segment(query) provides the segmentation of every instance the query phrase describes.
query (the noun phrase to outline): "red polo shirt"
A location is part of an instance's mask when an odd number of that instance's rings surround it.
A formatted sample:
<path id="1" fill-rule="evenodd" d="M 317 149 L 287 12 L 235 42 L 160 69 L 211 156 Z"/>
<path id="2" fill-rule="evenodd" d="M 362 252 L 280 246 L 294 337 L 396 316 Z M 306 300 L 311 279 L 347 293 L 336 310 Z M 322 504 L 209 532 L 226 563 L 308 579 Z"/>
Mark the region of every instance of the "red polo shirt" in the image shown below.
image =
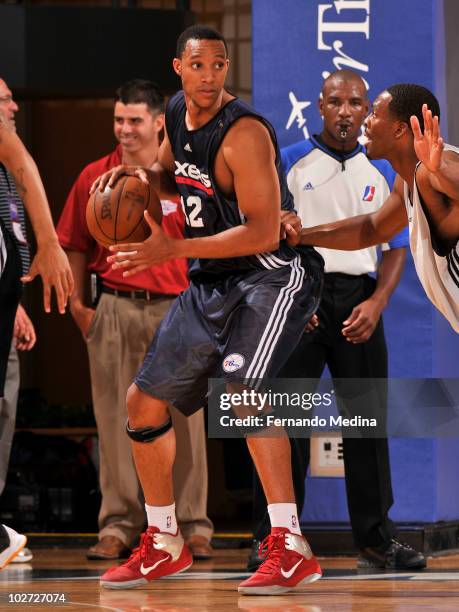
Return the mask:
<path id="1" fill-rule="evenodd" d="M 87 253 L 89 258 L 88 269 L 98 274 L 106 285 L 112 288 L 123 290 L 144 289 L 156 294 L 176 295 L 188 287 L 188 265 L 186 259 L 176 259 L 153 267 L 128 278 L 122 278 L 122 270 L 112 270 L 111 265 L 105 260 L 110 253 L 106 248 L 99 245 L 89 233 L 86 221 L 86 207 L 89 196 L 89 189 L 96 178 L 113 167 L 121 164 L 121 148 L 119 145 L 112 153 L 86 166 L 78 177 L 71 190 L 66 202 L 57 227 L 57 232 L 62 248 Z M 183 238 L 184 218 L 179 200 L 167 200 L 162 202 L 163 214 L 162 229 L 168 235 L 175 238 Z"/>

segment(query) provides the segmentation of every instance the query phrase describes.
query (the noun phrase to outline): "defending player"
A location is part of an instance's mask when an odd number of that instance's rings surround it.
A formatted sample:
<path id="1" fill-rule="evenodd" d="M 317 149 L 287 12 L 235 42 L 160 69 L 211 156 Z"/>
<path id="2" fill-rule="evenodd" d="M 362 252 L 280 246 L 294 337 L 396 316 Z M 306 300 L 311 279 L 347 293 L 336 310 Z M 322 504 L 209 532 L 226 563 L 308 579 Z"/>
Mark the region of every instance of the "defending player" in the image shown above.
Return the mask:
<path id="1" fill-rule="evenodd" d="M 103 574 L 102 585 L 113 588 L 129 588 L 162 576 L 180 572 L 192 565 L 190 556 L 177 529 L 173 499 L 171 471 L 175 453 L 175 439 L 167 408 L 169 402 L 184 411 L 201 407 L 210 377 L 219 377 L 229 381 L 274 377 L 297 343 L 305 325 L 318 306 L 322 275 L 322 259 L 311 248 L 301 256 L 279 239 L 280 211 L 294 208 L 283 174 L 273 128 L 248 106 L 223 89 L 228 67 L 226 43 L 219 33 L 197 25 L 180 35 L 173 67 L 182 80 L 183 90 L 172 98 L 166 110 L 166 136 L 160 150 L 158 167 L 152 172 L 125 166 L 105 175 L 94 187 L 103 190 L 106 183 L 113 184 L 122 173 L 134 174 L 151 183 L 162 196 L 179 191 L 187 221 L 185 241 L 168 238 L 149 217 L 153 235 L 143 243 L 114 247 L 113 264 L 131 274 L 157 263 L 178 257 L 190 257 L 190 288 L 176 300 L 160 326 L 142 366 L 128 393 L 128 433 L 132 439 L 135 461 L 145 495 L 148 525 L 139 549 L 128 562 Z M 292 485 L 289 440 L 285 437 L 251 437 L 246 439 L 268 500 L 272 531 L 266 542 L 267 558 L 258 571 L 239 587 L 240 592 L 251 594 L 276 594 L 318 579 L 322 571 L 301 534 Z"/>
<path id="2" fill-rule="evenodd" d="M 67 258 L 58 243 L 44 189 L 35 163 L 16 133 L 14 121 L 14 105 L 8 89 L 4 87 L 6 96 L 3 100 L 7 108 L 0 111 L 0 161 L 14 178 L 17 191 L 23 202 L 30 217 L 37 242 L 37 252 L 27 275 L 21 278 L 22 267 L 19 251 L 15 240 L 0 215 L 0 398 L 3 397 L 6 373 L 17 309 L 22 290 L 21 282 L 29 282 L 38 275 L 42 276 L 44 305 L 46 312 L 50 311 L 52 286 L 55 289 L 59 311 L 64 314 L 67 300 L 73 289 L 73 279 Z M 5 525 L 0 525 L 0 570 L 19 554 L 27 542 L 27 538 Z"/>
<path id="3" fill-rule="evenodd" d="M 439 124 L 440 109 L 437 99 L 427 88 L 413 84 L 398 84 L 388 88 L 375 99 L 372 112 L 366 121 L 367 150 L 370 157 L 387 159 L 398 173 L 392 192 L 382 207 L 376 212 L 301 230 L 300 244 L 347 250 L 359 249 L 384 242 L 409 223 L 410 246 L 419 278 L 428 297 L 446 318 L 455 331 L 459 333 L 459 149 L 444 143 L 440 135 Z"/>

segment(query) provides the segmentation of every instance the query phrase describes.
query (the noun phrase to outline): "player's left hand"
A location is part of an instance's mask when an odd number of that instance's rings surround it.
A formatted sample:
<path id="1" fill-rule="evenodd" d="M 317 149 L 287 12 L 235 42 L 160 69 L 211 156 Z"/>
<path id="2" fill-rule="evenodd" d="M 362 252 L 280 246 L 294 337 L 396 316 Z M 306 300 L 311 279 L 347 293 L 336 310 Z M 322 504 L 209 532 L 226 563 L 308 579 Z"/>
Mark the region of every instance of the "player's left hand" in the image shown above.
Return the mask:
<path id="1" fill-rule="evenodd" d="M 372 335 L 377 325 L 381 315 L 381 308 L 373 301 L 370 299 L 361 303 L 354 307 L 349 317 L 343 323 L 342 333 L 346 340 L 354 344 L 366 342 Z"/>
<path id="2" fill-rule="evenodd" d="M 164 262 L 176 257 L 173 247 L 174 240 L 167 236 L 160 227 L 149 214 L 146 210 L 144 213 L 145 219 L 152 231 L 151 235 L 144 241 L 139 243 L 119 244 L 108 247 L 114 254 L 106 258 L 112 265 L 113 270 L 120 269 L 124 270 L 123 277 L 131 276 L 160 263 Z"/>
<path id="3" fill-rule="evenodd" d="M 292 211 L 281 211 L 280 240 L 286 239 L 289 246 L 296 246 L 299 242 L 302 226 L 300 218 Z"/>
<path id="4" fill-rule="evenodd" d="M 16 349 L 21 351 L 25 350 L 26 351 L 32 349 L 36 342 L 36 333 L 33 324 L 22 305 L 19 304 L 16 312 L 13 335 Z"/>
<path id="5" fill-rule="evenodd" d="M 444 147 L 444 142 L 440 135 L 439 122 L 438 116 L 433 116 L 431 110 L 429 110 L 427 104 L 423 104 L 422 110 L 424 123 L 424 134 L 421 130 L 419 121 L 416 116 L 411 116 L 410 121 L 414 136 L 414 146 L 417 157 L 424 165 L 428 171 L 433 173 L 437 172 L 440 167 L 442 159 L 442 154 Z"/>
<path id="6" fill-rule="evenodd" d="M 310 333 L 316 330 L 319 326 L 319 319 L 317 315 L 318 314 L 314 314 L 308 322 L 305 327 L 305 333 Z"/>

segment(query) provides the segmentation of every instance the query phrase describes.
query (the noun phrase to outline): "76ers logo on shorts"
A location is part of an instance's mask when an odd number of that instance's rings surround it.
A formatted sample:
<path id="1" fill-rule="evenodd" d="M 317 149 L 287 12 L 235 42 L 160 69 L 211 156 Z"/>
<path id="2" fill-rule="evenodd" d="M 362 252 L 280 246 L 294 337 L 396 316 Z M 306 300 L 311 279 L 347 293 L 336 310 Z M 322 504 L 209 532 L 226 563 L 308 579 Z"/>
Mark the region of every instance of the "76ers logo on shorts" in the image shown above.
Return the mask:
<path id="1" fill-rule="evenodd" d="M 228 373 L 231 373 L 236 371 L 243 367 L 245 362 L 245 358 L 240 354 L 234 353 L 225 357 L 222 364 L 223 370 Z"/>

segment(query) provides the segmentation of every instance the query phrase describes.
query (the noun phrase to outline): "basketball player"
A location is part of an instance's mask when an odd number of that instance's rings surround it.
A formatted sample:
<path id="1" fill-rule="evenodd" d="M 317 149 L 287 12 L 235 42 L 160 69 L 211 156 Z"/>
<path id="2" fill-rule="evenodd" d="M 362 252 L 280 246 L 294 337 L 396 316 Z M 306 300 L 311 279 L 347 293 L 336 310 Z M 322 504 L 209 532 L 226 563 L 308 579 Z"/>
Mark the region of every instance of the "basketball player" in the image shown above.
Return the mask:
<path id="1" fill-rule="evenodd" d="M 145 495 L 149 527 L 143 536 L 139 550 L 122 566 L 108 570 L 100 580 L 105 587 L 128 588 L 188 569 L 192 559 L 176 526 L 171 473 L 175 452 L 175 439 L 167 404 L 191 412 L 202 404 L 210 377 L 219 377 L 229 382 L 274 377 L 297 343 L 305 325 L 318 306 L 322 277 L 322 259 L 311 248 L 300 255 L 283 241 L 279 243 L 280 210 L 294 207 L 286 183 L 272 125 L 223 88 L 229 64 L 226 42 L 218 31 L 197 25 L 180 34 L 173 66 L 184 88 L 170 100 L 166 112 L 166 136 L 159 153 L 159 163 L 153 172 L 124 166 L 102 176 L 92 189 L 112 185 L 121 174 L 134 174 L 151 183 L 162 196 L 179 192 L 187 221 L 185 241 L 168 238 L 148 216 L 153 235 L 143 243 L 119 246 L 110 260 L 128 276 L 152 265 L 176 257 L 190 257 L 190 287 L 174 303 L 162 322 L 133 385 L 128 389 L 128 435 L 132 438 L 135 461 Z M 250 594 L 273 594 L 288 591 L 319 578 L 322 572 L 300 530 L 291 477 L 289 438 L 280 437 L 248 437 L 247 443 L 265 491 L 272 529 L 266 541 L 267 557 L 259 570 L 239 587 L 240 592 Z"/>
<path id="2" fill-rule="evenodd" d="M 27 351 L 32 349 L 36 341 L 35 329 L 23 306 L 19 303 L 15 316 L 13 336 L 7 363 L 6 376 L 3 397 L 0 398 L 0 496 L 4 490 L 8 469 L 11 447 L 15 429 L 18 395 L 20 384 L 20 367 L 18 351 Z M 30 264 L 30 253 L 27 237 L 24 206 L 15 186 L 15 182 L 4 165 L 0 162 L 0 217 L 16 247 L 20 260 L 23 274 L 27 274 Z M 14 129 L 15 125 L 15 114 L 19 111 L 19 107 L 13 98 L 13 94 L 4 80 L 0 78 L 0 110 Z M 34 554 L 27 548 L 23 548 L 12 561 L 16 563 L 30 562 Z"/>
<path id="3" fill-rule="evenodd" d="M 368 155 L 374 159 L 386 158 L 398 173 L 392 192 L 382 207 L 376 212 L 301 230 L 300 244 L 347 250 L 360 249 L 386 241 L 409 223 L 411 249 L 419 278 L 428 297 L 449 322 L 455 331 L 459 333 L 459 149 L 445 143 L 440 135 L 439 124 L 440 109 L 437 99 L 427 88 L 413 84 L 398 84 L 388 88 L 375 99 L 372 112 L 365 122 Z"/>
<path id="4" fill-rule="evenodd" d="M 90 186 L 100 174 L 120 164 L 150 166 L 156 161 L 164 124 L 164 97 L 153 82 L 136 79 L 124 82 L 116 92 L 114 108 L 114 134 L 119 144 L 112 153 L 86 166 L 77 179 L 66 201 L 57 229 L 59 239 L 68 256 L 75 280 L 75 289 L 70 301 L 70 311 L 84 338 L 88 348 L 93 406 L 98 430 L 100 487 L 102 499 L 99 514 L 99 541 L 86 552 L 89 560 L 129 558 L 132 543 L 136 542 L 145 525 L 145 513 L 142 495 L 134 464 L 129 438 L 125 434 L 126 412 L 125 397 L 160 321 L 174 300 L 188 285 L 186 260 L 175 260 L 145 271 L 126 280 L 107 263 L 108 251 L 97 243 L 88 231 L 85 214 Z M 210 542 L 213 526 L 207 515 L 207 458 L 203 409 L 188 418 L 173 408 L 172 417 L 180 450 L 174 464 L 174 481 L 176 486 L 177 516 L 182 534 L 194 558 L 208 558 L 212 553 Z M 162 227 L 167 234 L 179 238 L 183 236 L 184 218 L 178 199 L 163 202 L 164 213 Z M 99 278 L 100 297 L 95 308 L 88 307 L 85 300 L 85 278 L 89 270 Z M 113 381 L 113 371 L 118 374 Z"/>
<path id="5" fill-rule="evenodd" d="M 23 202 L 30 217 L 37 241 L 38 249 L 29 271 L 26 275 L 21 277 L 22 271 L 21 260 L 17 245 L 4 220 L 0 216 L 0 398 L 3 397 L 5 378 L 13 333 L 15 317 L 22 290 L 21 282 L 29 282 L 38 275 L 42 276 L 45 312 L 50 312 L 51 290 L 55 289 L 59 312 L 64 313 L 67 300 L 73 289 L 73 280 L 67 258 L 58 243 L 44 189 L 36 165 L 16 133 L 14 121 L 14 111 L 2 108 L 0 112 L 0 162 L 14 179 L 17 191 Z M 25 536 L 4 525 L 0 525 L 0 570 L 4 567 L 22 551 L 27 541 Z M 9 98 L 11 93 L 7 90 L 4 97 Z"/>

